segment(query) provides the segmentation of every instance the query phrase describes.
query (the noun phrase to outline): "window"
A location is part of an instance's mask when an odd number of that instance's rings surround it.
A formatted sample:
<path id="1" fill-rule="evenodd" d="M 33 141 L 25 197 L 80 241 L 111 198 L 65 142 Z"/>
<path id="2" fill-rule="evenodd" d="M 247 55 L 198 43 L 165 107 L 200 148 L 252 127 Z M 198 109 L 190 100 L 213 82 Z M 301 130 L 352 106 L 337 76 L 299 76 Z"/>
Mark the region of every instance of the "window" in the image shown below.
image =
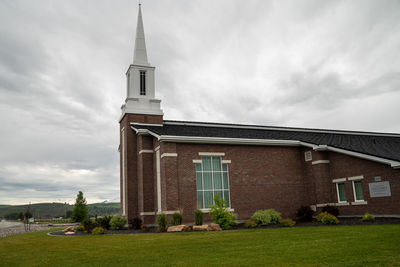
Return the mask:
<path id="1" fill-rule="evenodd" d="M 347 202 L 346 195 L 345 187 L 345 183 L 343 182 L 341 183 L 336 183 L 337 190 L 338 202 L 340 203 Z"/>
<path id="2" fill-rule="evenodd" d="M 198 209 L 205 209 L 209 207 L 214 204 L 214 199 L 216 195 L 218 195 L 227 201 L 229 208 L 230 206 L 229 177 L 228 176 L 228 165 L 222 163 L 221 157 L 209 156 L 202 156 L 202 162 L 196 164 L 196 174 L 197 196 Z"/>
<path id="3" fill-rule="evenodd" d="M 353 190 L 355 202 L 360 201 L 364 201 L 364 197 L 363 193 L 362 182 L 361 180 L 355 180 L 357 181 L 352 181 L 353 186 Z"/>
<path id="4" fill-rule="evenodd" d="M 140 71 L 140 95 L 146 95 L 146 72 L 144 71 Z"/>

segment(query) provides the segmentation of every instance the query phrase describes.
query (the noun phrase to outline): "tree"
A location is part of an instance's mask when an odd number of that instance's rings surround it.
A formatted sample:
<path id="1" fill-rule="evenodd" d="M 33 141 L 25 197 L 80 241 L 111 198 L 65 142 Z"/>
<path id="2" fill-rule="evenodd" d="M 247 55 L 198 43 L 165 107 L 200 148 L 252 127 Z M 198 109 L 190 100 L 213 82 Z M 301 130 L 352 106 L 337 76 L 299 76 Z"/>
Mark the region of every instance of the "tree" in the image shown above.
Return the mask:
<path id="1" fill-rule="evenodd" d="M 88 211 L 86 199 L 83 196 L 83 194 L 80 190 L 79 193 L 78 193 L 74 207 L 71 218 L 76 222 L 81 222 L 86 219 L 88 218 Z"/>

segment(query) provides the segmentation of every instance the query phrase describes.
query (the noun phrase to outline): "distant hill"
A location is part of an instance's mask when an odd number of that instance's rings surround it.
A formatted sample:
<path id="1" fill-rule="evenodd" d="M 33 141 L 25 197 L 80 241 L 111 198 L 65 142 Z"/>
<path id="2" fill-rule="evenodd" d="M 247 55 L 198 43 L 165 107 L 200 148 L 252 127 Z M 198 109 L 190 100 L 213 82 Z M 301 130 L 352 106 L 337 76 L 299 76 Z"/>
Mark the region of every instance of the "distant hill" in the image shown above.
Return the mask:
<path id="1" fill-rule="evenodd" d="M 35 218 L 46 218 L 65 217 L 68 211 L 72 211 L 74 206 L 72 205 L 61 203 L 42 203 L 27 205 L 0 205 L 0 218 L 4 218 L 7 214 L 25 212 L 28 208 Z M 119 214 L 120 210 L 120 203 L 106 202 L 100 203 L 88 204 L 89 214 L 91 217 L 98 216 L 115 215 Z"/>

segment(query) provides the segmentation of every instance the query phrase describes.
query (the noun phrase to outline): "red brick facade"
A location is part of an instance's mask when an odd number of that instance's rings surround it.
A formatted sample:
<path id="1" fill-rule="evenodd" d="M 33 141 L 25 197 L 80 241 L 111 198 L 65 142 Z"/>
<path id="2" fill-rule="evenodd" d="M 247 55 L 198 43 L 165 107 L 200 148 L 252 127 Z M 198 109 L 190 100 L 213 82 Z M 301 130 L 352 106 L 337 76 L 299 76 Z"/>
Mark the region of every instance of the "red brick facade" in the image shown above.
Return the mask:
<path id="1" fill-rule="evenodd" d="M 194 211 L 197 207 L 196 178 L 194 160 L 202 159 L 198 152 L 217 152 L 224 153 L 223 160 L 231 160 L 228 164 L 231 207 L 238 216 L 238 220 L 247 220 L 256 210 L 272 208 L 282 213 L 283 217 L 294 217 L 300 206 L 314 206 L 318 208 L 327 204 L 338 204 L 336 185 L 332 180 L 346 177 L 345 185 L 347 202 L 346 206 L 338 206 L 341 215 L 361 215 L 367 212 L 384 215 L 400 215 L 400 169 L 394 169 L 387 165 L 332 152 L 319 152 L 303 146 L 277 146 L 221 145 L 160 142 L 154 136 L 138 134 L 130 128 L 129 122 L 151 123 L 162 124 L 162 116 L 140 115 L 127 114 L 121 121 L 121 131 L 124 130 L 126 152 L 125 159 L 121 161 L 121 201 L 123 197 L 123 190 L 126 190 L 126 215 L 129 221 L 138 216 L 149 224 L 155 223 L 155 215 L 158 210 L 157 167 L 157 156 L 160 162 L 160 178 L 159 185 L 161 196 L 161 211 L 169 214 L 181 209 L 186 223 L 194 222 Z M 377 175 L 384 181 L 390 181 L 391 197 L 371 198 L 368 184 L 374 182 Z M 365 203 L 354 203 L 352 183 L 346 178 L 363 175 L 362 184 Z M 123 188 L 122 168 L 126 168 L 126 189 Z M 305 161 L 305 151 L 312 151 L 312 161 Z"/>

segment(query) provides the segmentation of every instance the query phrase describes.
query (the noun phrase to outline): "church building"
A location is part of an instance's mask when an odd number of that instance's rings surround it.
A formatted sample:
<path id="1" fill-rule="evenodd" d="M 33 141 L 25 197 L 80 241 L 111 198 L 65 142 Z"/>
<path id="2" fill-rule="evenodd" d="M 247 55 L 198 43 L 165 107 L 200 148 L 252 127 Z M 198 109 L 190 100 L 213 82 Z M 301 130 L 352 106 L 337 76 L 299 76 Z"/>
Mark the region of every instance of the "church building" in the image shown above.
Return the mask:
<path id="1" fill-rule="evenodd" d="M 129 222 L 137 216 L 147 224 L 154 224 L 159 213 L 170 215 L 177 211 L 182 211 L 185 224 L 194 222 L 194 210 L 199 209 L 207 215 L 216 195 L 220 196 L 226 200 L 231 211 L 237 214 L 239 220 L 248 220 L 256 210 L 273 208 L 286 217 L 294 218 L 300 206 L 308 206 L 317 212 L 326 205 L 336 206 L 343 216 L 359 216 L 368 212 L 378 216 L 400 216 L 400 134 L 297 128 L 166 120 L 160 105 L 162 100 L 156 99 L 155 68 L 148 61 L 141 10 L 139 6 L 133 62 L 126 72 L 127 86 L 125 103 L 121 106 L 120 129 L 120 152 L 121 214 L 127 217 Z"/>

